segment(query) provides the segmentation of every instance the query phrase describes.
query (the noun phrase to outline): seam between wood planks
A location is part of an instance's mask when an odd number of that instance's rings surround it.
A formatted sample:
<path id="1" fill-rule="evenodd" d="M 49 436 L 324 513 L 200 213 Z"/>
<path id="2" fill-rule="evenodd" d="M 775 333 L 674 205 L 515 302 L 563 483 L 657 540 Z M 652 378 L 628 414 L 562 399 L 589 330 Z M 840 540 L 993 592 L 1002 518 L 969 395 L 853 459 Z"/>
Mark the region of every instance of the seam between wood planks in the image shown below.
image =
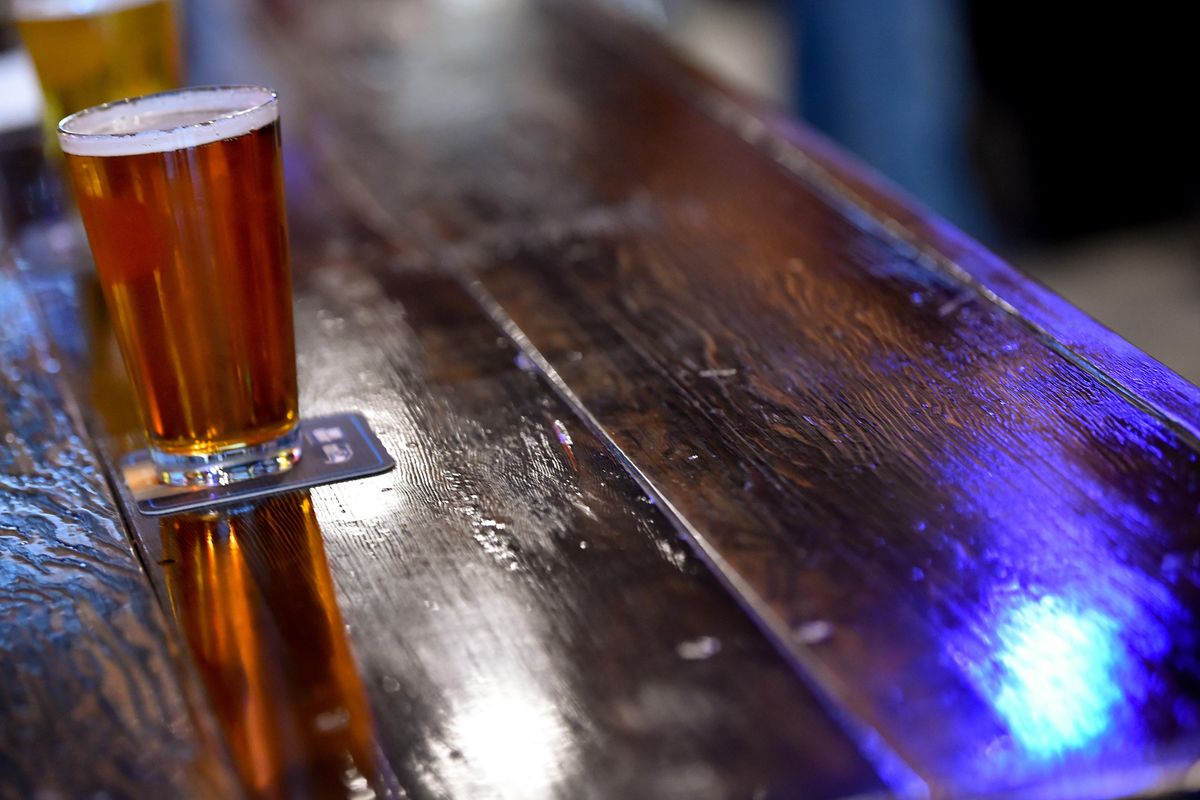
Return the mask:
<path id="1" fill-rule="evenodd" d="M 812 691 L 831 718 L 839 724 L 893 792 L 904 798 L 926 798 L 932 796 L 927 782 L 848 701 L 851 693 L 839 684 L 834 675 L 825 669 L 804 645 L 795 642 L 787 625 L 772 611 L 767 603 L 725 560 L 703 533 L 676 507 L 624 451 L 486 287 L 476 277 L 473 268 L 481 265 L 491 253 L 494 242 L 526 241 L 541 235 L 561 235 L 592 228 L 612 216 L 610 209 L 592 209 L 543 226 L 524 227 L 506 237 L 506 226 L 482 230 L 464 242 L 448 242 L 423 226 L 403 224 L 384 204 L 380 203 L 332 140 L 310 141 L 320 164 L 327 170 L 330 186 L 341 193 L 343 200 L 358 210 L 366 228 L 395 251 L 412 249 L 395 231 L 413 238 L 449 276 L 455 279 L 484 313 L 536 369 L 549 388 L 602 443 L 639 487 L 654 499 L 669 524 L 685 539 L 737 606 L 741 607 L 758 629 L 793 668 L 793 675 Z"/>

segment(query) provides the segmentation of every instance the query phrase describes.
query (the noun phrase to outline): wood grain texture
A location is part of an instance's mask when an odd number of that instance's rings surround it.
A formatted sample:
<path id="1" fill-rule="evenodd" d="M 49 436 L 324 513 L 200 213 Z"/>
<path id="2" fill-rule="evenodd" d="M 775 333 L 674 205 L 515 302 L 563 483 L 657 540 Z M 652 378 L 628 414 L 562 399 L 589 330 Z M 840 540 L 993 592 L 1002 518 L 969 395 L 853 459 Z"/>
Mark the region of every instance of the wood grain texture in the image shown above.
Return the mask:
<path id="1" fill-rule="evenodd" d="M 203 0 L 191 14 L 199 81 L 264 81 L 284 90 L 286 155 L 296 216 L 301 365 L 306 414 L 361 405 L 403 465 L 395 474 L 317 491 L 282 511 L 252 506 L 216 520 L 261 549 L 239 557 L 219 535 L 214 557 L 247 564 L 243 606 L 254 620 L 246 647 L 210 662 L 262 677 L 303 651 L 269 564 L 306 564 L 289 582 L 335 652 L 344 653 L 316 550 L 295 532 L 319 526 L 362 683 L 340 668 L 280 679 L 292 693 L 316 684 L 347 711 L 332 750 L 349 754 L 367 784 L 416 796 L 829 796 L 880 789 L 878 771 L 902 794 L 1088 797 L 1184 790 L 1194 783 L 1200 724 L 1195 616 L 1200 578 L 1195 390 L 893 195 L 808 134 L 765 121 L 637 32 L 573 5 Z M 349 785 L 325 757 L 291 758 L 315 741 L 309 730 L 267 762 L 268 785 Z M 664 513 L 771 634 L 795 674 L 671 535 Z M 178 616 L 216 706 L 228 678 L 204 665 L 203 616 L 190 604 Z M 157 527 L 138 527 L 148 560 L 171 559 L 157 585 L 184 584 Z M 837 707 L 853 745 L 794 678 L 798 673 Z M 231 741 L 250 741 L 245 714 L 220 714 Z M 294 701 L 285 728 L 328 711 Z M 356 710 L 365 691 L 375 726 Z"/>
<path id="2" fill-rule="evenodd" d="M 332 9 L 301 3 L 270 7 L 257 34 L 304 87 L 305 100 L 324 111 L 316 140 L 365 220 L 392 243 L 398 269 L 433 264 L 474 280 L 474 294 L 613 446 L 811 678 L 874 730 L 939 793 L 1041 792 L 1056 796 L 1110 795 L 1185 786 L 1198 749 L 1193 636 L 1198 475 L 1192 388 L 962 240 L 815 147 L 806 166 L 803 137 L 780 135 L 645 43 L 629 44 L 627 32 L 570 6 L 392 7 L 365 1 Z"/>
<path id="3" fill-rule="evenodd" d="M 1061 355 L 1077 362 L 1131 401 L 1152 407 L 1154 413 L 1193 439 L 1200 439 L 1200 389 L 1169 370 L 1044 287 L 981 246 L 866 165 L 858 162 L 817 132 L 746 97 L 662 46 L 652 33 L 590 6 L 572 5 L 574 24 L 583 24 L 610 49 L 671 86 L 714 122 L 731 130 L 753 148 L 799 178 L 827 202 L 880 234 L 903 243 L 933 268 L 970 287 L 1012 315 Z"/>
<path id="4" fill-rule="evenodd" d="M 0 755 L 0 798 L 61 797 L 236 796 L 222 754 L 191 717 L 160 608 L 125 534 L 89 437 L 84 433 L 30 298 L 14 276 L 11 263 L 0 259 L 0 521 Z"/>
<path id="5" fill-rule="evenodd" d="M 378 262 L 387 252 L 352 223 L 341 230 L 332 211 L 308 215 L 297 200 L 297 328 L 304 413 L 361 408 L 401 466 L 389 475 L 282 497 L 225 512 L 157 519 L 135 517 L 137 536 L 182 628 L 248 791 L 256 796 L 352 794 L 357 779 L 381 797 L 848 797 L 884 791 L 872 767 L 738 606 L 691 555 L 599 441 L 577 422 L 455 280 L 423 271 L 391 275 Z"/>
<path id="6" fill-rule="evenodd" d="M 323 111 L 269 67 L 238 79 L 275 82 L 285 90 L 285 132 L 295 250 L 298 340 L 304 413 L 350 408 L 364 409 L 401 466 L 390 475 L 215 512 L 153 520 L 130 513 L 140 547 L 163 601 L 169 603 L 248 793 L 255 796 L 570 797 L 841 797 L 877 794 L 886 788 L 873 768 L 736 603 L 688 552 L 656 509 L 594 436 L 581 426 L 458 282 L 437 267 L 393 271 L 393 249 L 356 218 L 352 186 L 319 138 Z M 89 278 L 42 275 L 36 286 L 56 337 L 79 362 L 72 369 L 113 458 L 131 446 L 129 402 Z M 192 30 L 227 44 L 231 9 L 218 7 Z M 206 80 L 232 80 L 219 50 L 210 57 Z M 201 38 L 192 52 L 207 53 L 213 39 Z M 243 54 L 239 68 L 259 69 Z"/>

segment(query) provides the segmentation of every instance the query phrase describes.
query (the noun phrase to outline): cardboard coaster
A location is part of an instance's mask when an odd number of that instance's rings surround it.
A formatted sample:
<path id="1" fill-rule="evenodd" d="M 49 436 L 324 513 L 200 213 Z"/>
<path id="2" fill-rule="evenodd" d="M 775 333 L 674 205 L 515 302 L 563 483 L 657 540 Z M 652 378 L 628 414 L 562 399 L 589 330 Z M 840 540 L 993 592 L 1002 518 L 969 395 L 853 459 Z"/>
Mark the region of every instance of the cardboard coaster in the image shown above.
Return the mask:
<path id="1" fill-rule="evenodd" d="M 141 513 L 153 516 L 225 505 L 279 493 L 380 474 L 395 468 L 395 461 L 390 457 L 361 414 L 352 412 L 305 419 L 300 422 L 302 456 L 293 468 L 283 473 L 265 476 L 222 486 L 188 487 L 166 486 L 157 482 L 157 472 L 146 449 L 131 453 L 121 463 L 123 477 Z"/>

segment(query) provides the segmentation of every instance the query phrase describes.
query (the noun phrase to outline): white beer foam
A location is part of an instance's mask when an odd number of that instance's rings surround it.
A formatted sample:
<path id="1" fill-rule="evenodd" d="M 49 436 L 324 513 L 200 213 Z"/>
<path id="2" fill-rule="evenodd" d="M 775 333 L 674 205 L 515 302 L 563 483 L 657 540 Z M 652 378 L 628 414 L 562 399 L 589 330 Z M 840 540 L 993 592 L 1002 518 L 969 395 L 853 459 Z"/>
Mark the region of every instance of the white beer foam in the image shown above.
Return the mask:
<path id="1" fill-rule="evenodd" d="M 111 157 L 170 151 L 195 147 L 244 135 L 274 122 L 279 117 L 276 94 L 268 88 L 249 86 L 189 88 L 118 101 L 90 108 L 64 118 L 58 125 L 58 137 L 63 151 L 73 155 Z"/>
<path id="2" fill-rule="evenodd" d="M 57 20 L 101 15 L 162 1 L 163 0 L 13 0 L 11 7 L 13 18 L 20 21 Z"/>

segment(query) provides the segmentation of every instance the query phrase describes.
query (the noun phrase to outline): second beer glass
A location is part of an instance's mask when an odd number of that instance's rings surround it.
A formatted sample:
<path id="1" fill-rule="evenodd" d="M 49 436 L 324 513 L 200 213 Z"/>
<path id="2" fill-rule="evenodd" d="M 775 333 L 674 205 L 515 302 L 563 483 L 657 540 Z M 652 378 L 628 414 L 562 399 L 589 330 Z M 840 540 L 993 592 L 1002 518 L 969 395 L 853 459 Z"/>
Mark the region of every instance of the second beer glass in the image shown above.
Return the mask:
<path id="1" fill-rule="evenodd" d="M 271 90 L 259 87 L 212 87 L 171 91 L 99 106 L 69 116 L 59 124 L 59 137 L 113 323 L 155 461 L 164 482 L 185 485 L 222 484 L 290 468 L 299 457 L 298 415 L 290 275 L 283 190 L 277 98 Z"/>
<path id="2" fill-rule="evenodd" d="M 43 90 L 50 133 L 60 117 L 103 102 L 175 88 L 180 83 L 180 51 L 171 0 L 13 0 L 13 17 L 34 63 Z"/>

